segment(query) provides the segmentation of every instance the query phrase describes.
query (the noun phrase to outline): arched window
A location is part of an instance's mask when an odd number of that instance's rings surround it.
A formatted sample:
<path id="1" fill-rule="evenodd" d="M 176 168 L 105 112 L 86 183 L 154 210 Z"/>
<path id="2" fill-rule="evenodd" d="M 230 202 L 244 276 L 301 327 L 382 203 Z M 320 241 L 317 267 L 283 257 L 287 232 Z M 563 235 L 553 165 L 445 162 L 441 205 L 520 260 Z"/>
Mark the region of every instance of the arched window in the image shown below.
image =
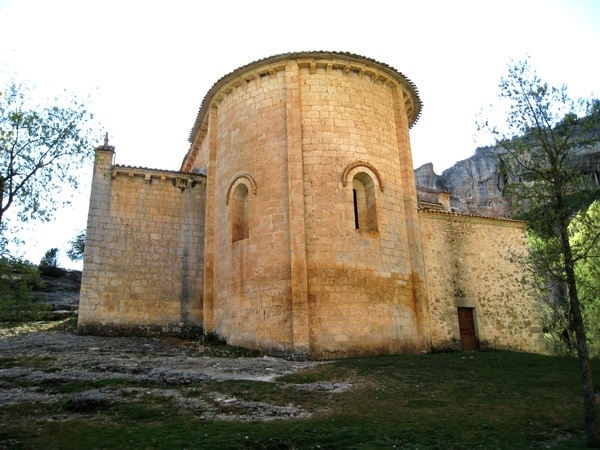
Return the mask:
<path id="1" fill-rule="evenodd" d="M 355 228 L 370 231 L 377 231 L 377 219 L 375 199 L 375 185 L 372 178 L 366 172 L 358 172 L 352 180 L 353 192 L 355 227 Z"/>
<path id="2" fill-rule="evenodd" d="M 230 203 L 232 238 L 232 242 L 234 242 L 249 238 L 249 201 L 248 188 L 244 183 L 240 183 L 233 192 Z"/>

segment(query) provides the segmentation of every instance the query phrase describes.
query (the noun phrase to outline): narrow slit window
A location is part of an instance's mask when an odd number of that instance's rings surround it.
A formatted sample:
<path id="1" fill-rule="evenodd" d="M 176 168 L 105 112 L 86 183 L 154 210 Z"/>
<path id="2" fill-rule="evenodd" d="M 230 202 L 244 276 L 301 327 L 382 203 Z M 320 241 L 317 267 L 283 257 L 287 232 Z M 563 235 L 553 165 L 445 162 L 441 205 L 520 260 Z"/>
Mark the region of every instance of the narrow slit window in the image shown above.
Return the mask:
<path id="1" fill-rule="evenodd" d="M 377 219 L 375 199 L 375 185 L 372 178 L 367 174 L 362 172 L 353 177 L 353 194 L 354 208 L 355 228 L 370 231 L 377 231 Z"/>
<path id="2" fill-rule="evenodd" d="M 358 207 L 357 198 L 357 193 L 356 189 L 353 189 L 353 196 L 354 210 L 355 228 L 357 229 L 361 228 L 359 226 Z"/>
<path id="3" fill-rule="evenodd" d="M 234 191 L 231 200 L 231 214 L 232 236 L 232 242 L 234 242 L 249 238 L 249 200 L 248 189 L 245 184 L 239 184 Z"/>

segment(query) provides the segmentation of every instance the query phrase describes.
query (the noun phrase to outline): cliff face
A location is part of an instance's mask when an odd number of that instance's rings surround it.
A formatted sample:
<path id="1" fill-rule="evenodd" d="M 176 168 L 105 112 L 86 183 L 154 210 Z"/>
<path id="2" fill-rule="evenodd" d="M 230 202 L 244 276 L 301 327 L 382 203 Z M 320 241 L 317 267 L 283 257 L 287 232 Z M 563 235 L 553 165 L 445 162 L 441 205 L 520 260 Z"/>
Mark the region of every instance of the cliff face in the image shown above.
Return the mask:
<path id="1" fill-rule="evenodd" d="M 450 192 L 452 209 L 456 212 L 491 217 L 508 218 L 512 217 L 510 201 L 503 194 L 506 182 L 500 170 L 500 157 L 502 152 L 497 148 L 493 147 L 477 148 L 474 155 L 466 160 L 460 161 L 440 175 L 435 174 L 432 163 L 425 164 L 415 170 L 415 177 L 417 186 Z M 574 165 L 593 180 L 599 187 L 600 173 L 600 142 L 594 147 L 580 153 L 574 157 Z"/>
<path id="2" fill-rule="evenodd" d="M 501 173 L 497 148 L 479 148 L 474 155 L 466 160 L 460 161 L 440 175 L 435 174 L 432 163 L 428 163 L 415 170 L 416 184 L 425 188 L 443 190 L 451 193 L 451 204 L 454 211 L 461 213 L 487 216 L 492 217 L 511 217 L 510 201 L 502 195 L 506 181 Z"/>

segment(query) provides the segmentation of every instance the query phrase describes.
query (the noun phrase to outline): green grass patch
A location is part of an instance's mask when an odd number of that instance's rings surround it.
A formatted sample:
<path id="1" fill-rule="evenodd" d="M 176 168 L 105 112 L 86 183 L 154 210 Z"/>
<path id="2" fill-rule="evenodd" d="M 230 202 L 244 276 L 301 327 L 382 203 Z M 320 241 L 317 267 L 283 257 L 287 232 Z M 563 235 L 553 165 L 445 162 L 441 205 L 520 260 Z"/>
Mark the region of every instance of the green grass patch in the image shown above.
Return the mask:
<path id="1" fill-rule="evenodd" d="M 175 406 L 170 398 L 159 397 L 155 396 L 145 396 L 143 401 L 137 400 L 126 402 L 119 402 L 110 410 L 110 418 L 115 422 L 124 425 L 136 427 L 141 423 L 153 423 L 159 426 L 161 422 L 165 421 L 169 422 L 175 419 L 181 420 L 181 416 L 177 407 Z"/>
<path id="2" fill-rule="evenodd" d="M 0 369 L 4 368 L 19 367 L 34 369 L 48 370 L 52 369 L 49 367 L 56 359 L 52 357 L 24 357 L 22 358 L 8 357 L 5 358 L 0 358 Z"/>
<path id="3" fill-rule="evenodd" d="M 52 391 L 58 393 L 73 393 L 97 389 L 106 388 L 119 389 L 131 385 L 128 381 L 121 378 L 108 378 L 109 379 L 79 381 L 61 384 L 52 388 Z"/>
<path id="4" fill-rule="evenodd" d="M 29 405 L 8 408 L 4 413 L 0 444 L 11 448 L 98 449 L 367 449 L 511 449 L 540 448 L 573 449 L 584 448 L 582 391 L 577 360 L 573 358 L 497 352 L 468 354 L 460 353 L 392 356 L 348 359 L 320 366 L 305 372 L 282 377 L 273 383 L 253 381 L 226 381 L 176 387 L 183 397 L 198 397 L 211 404 L 210 394 L 215 392 L 249 402 L 262 402 L 282 406 L 292 404 L 312 413 L 310 418 L 292 418 L 267 421 L 221 421 L 201 419 L 195 412 L 184 408 L 174 398 L 153 394 L 123 397 L 111 405 L 61 420 L 45 420 L 48 408 Z M 101 387 L 119 388 L 127 386 L 127 380 L 113 379 L 82 383 L 69 383 L 55 389 L 70 393 Z M 297 389 L 294 384 L 309 384 L 321 381 L 352 383 L 352 389 L 338 393 Z M 591 367 L 599 384 L 600 361 L 594 360 Z"/>
<path id="5" fill-rule="evenodd" d="M 280 406 L 291 404 L 304 408 L 312 408 L 317 404 L 324 401 L 326 396 L 321 392 L 308 392 L 286 387 L 287 386 L 275 383 L 256 381 L 239 381 L 229 380 L 221 382 L 211 382 L 202 387 L 203 392 L 216 392 L 228 397 L 236 398 L 242 401 L 249 402 L 261 402 L 268 403 Z"/>
<path id="6" fill-rule="evenodd" d="M 2 369 L 14 367 L 19 365 L 19 359 L 10 357 L 0 357 L 0 369 Z"/>
<path id="7" fill-rule="evenodd" d="M 316 369 L 299 373 L 288 374 L 280 377 L 278 377 L 278 381 L 287 383 L 300 384 L 308 384 L 315 383 L 321 381 L 331 381 L 332 373 L 324 371 L 322 367 Z"/>

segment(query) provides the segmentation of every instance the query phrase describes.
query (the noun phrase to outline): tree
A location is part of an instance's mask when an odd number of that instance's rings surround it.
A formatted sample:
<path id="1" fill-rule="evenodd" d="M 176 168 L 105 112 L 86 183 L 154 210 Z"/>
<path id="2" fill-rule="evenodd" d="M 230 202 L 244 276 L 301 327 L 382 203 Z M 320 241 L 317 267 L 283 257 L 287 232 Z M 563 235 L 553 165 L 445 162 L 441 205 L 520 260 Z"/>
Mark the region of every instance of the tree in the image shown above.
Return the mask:
<path id="1" fill-rule="evenodd" d="M 85 230 L 80 230 L 74 239 L 70 241 L 71 248 L 67 252 L 67 256 L 73 261 L 79 261 L 83 259 L 84 255 L 86 234 Z"/>
<path id="2" fill-rule="evenodd" d="M 585 327 L 581 311 L 580 294 L 581 287 L 576 272 L 577 263 L 586 259 L 600 238 L 599 229 L 590 227 L 585 239 L 574 245 L 571 240 L 570 224 L 579 213 L 585 212 L 597 194 L 576 163 L 578 157 L 600 139 L 592 125 L 597 122 L 600 109 L 598 101 L 573 100 L 568 96 L 566 86 L 552 87 L 542 81 L 525 60 L 509 66 L 508 76 L 501 78 L 499 99 L 507 104 L 507 121 L 501 129 L 486 122 L 479 125 L 493 133 L 497 145 L 503 150 L 501 160 L 510 181 L 509 190 L 516 213 L 527 220 L 530 228 L 537 238 L 542 240 L 544 251 L 532 254 L 534 260 L 557 284 L 565 287 L 568 304 L 567 320 L 575 335 L 575 342 L 582 378 L 584 397 L 587 446 L 600 447 L 600 436 L 598 430 L 598 411 L 588 357 Z"/>
<path id="3" fill-rule="evenodd" d="M 73 97 L 57 98 L 51 101 L 38 102 L 35 97 L 33 89 L 13 81 L 0 90 L 0 228 L 5 226 L 5 213 L 14 209 L 20 222 L 35 219 L 48 220 L 60 205 L 69 201 L 59 201 L 57 195 L 66 187 L 76 189 L 78 185 L 78 169 L 92 158 L 91 127 L 93 116 L 88 112 L 83 104 Z"/>
<path id="4" fill-rule="evenodd" d="M 51 267 L 55 268 L 58 267 L 58 257 L 59 249 L 57 248 L 51 248 L 51 249 L 47 251 L 41 260 L 39 264 L 40 267 Z"/>
<path id="5" fill-rule="evenodd" d="M 59 277 L 66 275 L 66 270 L 60 267 L 59 268 L 58 259 L 59 248 L 52 248 L 46 252 L 44 256 L 41 260 L 38 266 L 40 272 L 42 276 Z"/>

